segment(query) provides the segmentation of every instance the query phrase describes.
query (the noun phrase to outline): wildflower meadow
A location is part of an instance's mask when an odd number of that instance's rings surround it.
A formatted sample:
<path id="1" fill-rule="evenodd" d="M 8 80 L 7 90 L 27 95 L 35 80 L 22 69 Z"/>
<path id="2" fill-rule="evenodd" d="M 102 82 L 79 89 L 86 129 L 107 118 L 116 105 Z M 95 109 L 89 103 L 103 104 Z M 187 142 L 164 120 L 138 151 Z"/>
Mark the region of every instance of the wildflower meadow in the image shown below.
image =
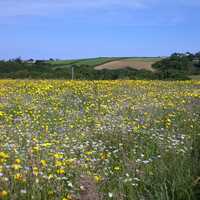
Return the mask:
<path id="1" fill-rule="evenodd" d="M 122 80 L 116 81 L 94 81 L 34 80 L 0 80 L 0 199 L 5 200 L 117 200 L 196 200 L 200 199 L 200 81 L 126 81 Z"/>

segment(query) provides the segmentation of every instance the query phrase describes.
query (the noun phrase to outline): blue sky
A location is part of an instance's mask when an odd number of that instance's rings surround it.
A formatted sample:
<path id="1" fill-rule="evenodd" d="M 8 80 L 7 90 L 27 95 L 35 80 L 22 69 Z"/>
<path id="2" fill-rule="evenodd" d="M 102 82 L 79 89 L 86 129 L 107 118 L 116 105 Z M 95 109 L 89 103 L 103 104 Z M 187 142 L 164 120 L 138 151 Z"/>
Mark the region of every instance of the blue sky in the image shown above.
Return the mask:
<path id="1" fill-rule="evenodd" d="M 23 58 L 79 58 L 105 56 L 163 56 L 168 55 L 174 52 L 184 52 L 188 51 L 195 52 L 200 51 L 200 1 L 198 0 L 0 0 L 0 59 L 14 58 L 20 56 Z"/>

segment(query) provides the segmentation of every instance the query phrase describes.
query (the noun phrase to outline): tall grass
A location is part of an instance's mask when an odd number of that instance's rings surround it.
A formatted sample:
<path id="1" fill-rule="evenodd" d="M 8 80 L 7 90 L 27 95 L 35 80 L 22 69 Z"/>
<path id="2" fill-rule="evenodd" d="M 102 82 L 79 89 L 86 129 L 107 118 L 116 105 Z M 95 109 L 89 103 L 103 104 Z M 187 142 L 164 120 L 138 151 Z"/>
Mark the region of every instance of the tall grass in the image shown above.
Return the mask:
<path id="1" fill-rule="evenodd" d="M 3 80 L 0 85 L 0 199 L 7 199 L 19 200 L 23 199 L 46 200 L 75 200 L 88 198 L 92 200 L 98 199 L 131 200 L 199 200 L 200 194 L 200 81 L 180 81 L 172 82 L 150 81 L 49 81 L 17 81 Z"/>

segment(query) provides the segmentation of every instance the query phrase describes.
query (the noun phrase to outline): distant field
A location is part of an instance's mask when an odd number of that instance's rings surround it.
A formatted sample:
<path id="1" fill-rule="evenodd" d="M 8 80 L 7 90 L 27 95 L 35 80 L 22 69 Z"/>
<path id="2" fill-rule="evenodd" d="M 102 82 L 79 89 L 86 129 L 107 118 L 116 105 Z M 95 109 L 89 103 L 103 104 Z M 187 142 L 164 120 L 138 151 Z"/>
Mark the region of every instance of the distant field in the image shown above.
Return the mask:
<path id="1" fill-rule="evenodd" d="M 47 63 L 54 65 L 67 65 L 73 63 L 73 62 L 77 62 L 77 60 L 57 60 L 55 61 L 50 61 Z"/>
<path id="2" fill-rule="evenodd" d="M 116 61 L 109 62 L 102 65 L 100 65 L 94 68 L 98 70 L 107 69 L 113 70 L 114 69 L 121 69 L 129 67 L 131 68 L 138 69 L 138 70 L 143 69 L 153 71 L 155 70 L 152 67 L 152 65 L 156 62 L 160 60 L 160 58 L 127 58 L 129 59 L 125 59 Z"/>
<path id="3" fill-rule="evenodd" d="M 100 58 L 96 58 L 88 59 L 80 60 L 75 63 L 78 65 L 85 65 L 94 66 L 101 65 L 101 64 L 115 60 L 122 59 L 120 58 L 109 57 L 107 58 L 102 57 Z"/>
<path id="4" fill-rule="evenodd" d="M 130 58 L 126 58 L 126 60 L 134 61 L 132 60 L 137 61 L 152 62 L 156 62 L 161 60 L 162 59 L 164 58 L 160 57 L 132 57 Z"/>
<path id="5" fill-rule="evenodd" d="M 120 69 L 124 68 L 129 67 L 137 69 L 142 69 L 153 70 L 151 67 L 151 65 L 157 61 L 158 61 L 162 58 L 154 57 L 100 57 L 98 58 L 78 59 L 67 60 L 51 61 L 48 63 L 52 64 L 53 68 L 57 69 L 58 68 L 65 68 L 69 67 L 73 65 L 79 65 L 77 66 L 83 65 L 87 65 L 93 67 L 98 70 L 103 69 Z"/>
<path id="6" fill-rule="evenodd" d="M 97 58 L 93 58 L 83 59 L 66 60 L 52 61 L 48 63 L 52 64 L 55 68 L 63 68 L 67 67 L 66 68 L 71 66 L 72 65 L 79 65 L 77 66 L 84 65 L 92 66 L 96 67 L 95 66 L 104 64 L 108 62 L 110 62 L 116 60 L 122 59 L 124 58 L 105 57 L 101 57 Z"/>

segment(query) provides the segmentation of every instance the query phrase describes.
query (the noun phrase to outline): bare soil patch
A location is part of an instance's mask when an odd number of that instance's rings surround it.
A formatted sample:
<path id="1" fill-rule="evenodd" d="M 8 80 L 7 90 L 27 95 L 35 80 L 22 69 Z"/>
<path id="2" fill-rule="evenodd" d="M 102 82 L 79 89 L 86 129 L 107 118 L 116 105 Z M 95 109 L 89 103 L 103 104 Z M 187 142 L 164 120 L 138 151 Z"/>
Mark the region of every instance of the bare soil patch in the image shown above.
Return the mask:
<path id="1" fill-rule="evenodd" d="M 98 70 L 107 69 L 111 70 L 118 69 L 131 68 L 139 70 L 143 69 L 151 71 L 156 71 L 152 68 L 152 64 L 156 63 L 152 61 L 129 60 L 120 60 L 118 61 L 114 61 L 106 63 L 102 65 L 96 66 L 95 69 Z"/>
<path id="2" fill-rule="evenodd" d="M 80 196 L 80 200 L 100 200 L 100 197 L 97 191 L 97 188 L 95 183 L 93 179 L 89 177 L 85 176 L 86 177 L 82 177 L 80 181 L 80 183 L 84 188 L 85 189 L 81 192 Z"/>

